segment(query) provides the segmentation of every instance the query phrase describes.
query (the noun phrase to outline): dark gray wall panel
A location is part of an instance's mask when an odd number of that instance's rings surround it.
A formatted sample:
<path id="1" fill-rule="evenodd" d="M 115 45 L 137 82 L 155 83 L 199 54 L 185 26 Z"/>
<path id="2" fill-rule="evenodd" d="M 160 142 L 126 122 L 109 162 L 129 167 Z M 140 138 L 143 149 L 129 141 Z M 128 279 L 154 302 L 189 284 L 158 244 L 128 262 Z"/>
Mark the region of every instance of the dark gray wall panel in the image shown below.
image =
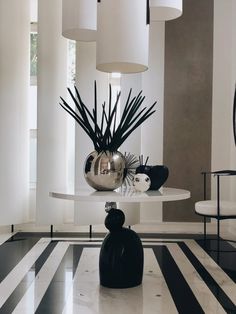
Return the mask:
<path id="1" fill-rule="evenodd" d="M 164 164 L 169 167 L 170 175 L 166 185 L 168 186 L 187 189 L 191 191 L 192 198 L 184 201 L 164 203 L 163 210 L 163 221 L 195 221 L 200 219 L 194 213 L 194 203 L 198 200 L 202 199 L 203 194 L 202 189 L 203 187 L 200 172 L 205 169 L 210 169 L 211 163 L 212 89 L 213 42 L 213 0 L 183 0 L 184 12 L 182 17 L 172 21 L 166 22 L 165 37 L 165 84 L 164 107 Z"/>

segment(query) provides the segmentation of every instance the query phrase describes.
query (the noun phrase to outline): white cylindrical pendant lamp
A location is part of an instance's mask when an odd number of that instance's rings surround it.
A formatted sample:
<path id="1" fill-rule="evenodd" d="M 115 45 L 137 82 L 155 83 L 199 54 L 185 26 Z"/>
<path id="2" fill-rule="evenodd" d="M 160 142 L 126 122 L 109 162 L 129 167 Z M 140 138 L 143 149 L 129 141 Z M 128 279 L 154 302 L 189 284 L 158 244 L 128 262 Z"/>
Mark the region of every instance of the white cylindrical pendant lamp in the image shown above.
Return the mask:
<path id="1" fill-rule="evenodd" d="M 96 41 L 97 15 L 97 0 L 63 0 L 62 19 L 62 35 L 66 38 L 78 41 Z"/>
<path id="2" fill-rule="evenodd" d="M 98 5 L 97 41 L 97 61 L 96 68 L 101 71 L 108 72 L 133 73 L 142 72 L 148 69 L 148 54 L 149 32 L 149 26 L 147 23 L 147 0 L 102 0 Z"/>
<path id="3" fill-rule="evenodd" d="M 182 15 L 182 9 L 183 5 L 182 4 L 182 0 L 150 0 L 150 17 L 151 21 L 164 21 L 171 20 L 177 18 Z"/>

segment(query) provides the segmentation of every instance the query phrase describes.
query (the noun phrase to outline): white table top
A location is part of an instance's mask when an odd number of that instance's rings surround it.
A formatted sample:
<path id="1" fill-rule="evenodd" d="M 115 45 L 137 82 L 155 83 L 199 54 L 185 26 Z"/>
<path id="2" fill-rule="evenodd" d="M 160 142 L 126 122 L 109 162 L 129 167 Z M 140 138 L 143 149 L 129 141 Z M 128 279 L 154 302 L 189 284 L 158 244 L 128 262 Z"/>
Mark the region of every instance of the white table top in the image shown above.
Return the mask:
<path id="1" fill-rule="evenodd" d="M 51 197 L 70 200 L 79 201 L 92 202 L 90 201 L 99 202 L 128 202 L 133 203 L 146 202 L 173 201 L 186 199 L 190 198 L 190 192 L 186 190 L 173 188 L 162 188 L 157 191 L 138 192 L 132 188 L 124 189 L 124 188 L 113 191 L 95 191 L 91 189 L 82 190 L 82 189 L 75 192 L 70 191 L 66 192 L 50 192 L 49 194 Z"/>

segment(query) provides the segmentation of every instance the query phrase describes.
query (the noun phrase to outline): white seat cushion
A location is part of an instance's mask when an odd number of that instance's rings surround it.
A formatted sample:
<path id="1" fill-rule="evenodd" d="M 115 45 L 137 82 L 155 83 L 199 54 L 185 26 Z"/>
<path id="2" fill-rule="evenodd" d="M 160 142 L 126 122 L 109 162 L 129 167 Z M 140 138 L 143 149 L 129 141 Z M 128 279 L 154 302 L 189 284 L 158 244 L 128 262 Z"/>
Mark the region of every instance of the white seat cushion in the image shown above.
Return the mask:
<path id="1" fill-rule="evenodd" d="M 217 202 L 213 200 L 207 200 L 205 201 L 200 201 L 195 203 L 195 209 L 196 213 L 203 215 L 217 216 Z M 224 201 L 220 201 L 220 216 L 231 216 L 235 215 L 236 217 L 236 202 Z"/>

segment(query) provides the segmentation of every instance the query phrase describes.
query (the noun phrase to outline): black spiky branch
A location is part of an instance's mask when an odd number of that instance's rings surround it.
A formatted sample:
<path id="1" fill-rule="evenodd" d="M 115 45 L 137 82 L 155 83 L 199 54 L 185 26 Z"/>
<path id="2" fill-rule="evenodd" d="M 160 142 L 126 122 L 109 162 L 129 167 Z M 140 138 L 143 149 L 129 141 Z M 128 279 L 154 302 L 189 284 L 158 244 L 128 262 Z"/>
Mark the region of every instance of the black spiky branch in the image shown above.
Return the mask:
<path id="1" fill-rule="evenodd" d="M 112 107 L 112 97 L 111 84 L 109 87 L 109 92 L 108 113 L 106 110 L 106 106 L 105 101 L 102 107 L 101 123 L 99 125 L 98 121 L 97 94 L 96 81 L 94 87 L 94 108 L 91 112 L 87 107 L 82 100 L 78 90 L 75 85 L 75 97 L 69 87 L 68 89 L 69 93 L 78 111 L 74 110 L 61 96 L 62 103 L 60 103 L 63 109 L 69 113 L 82 128 L 91 139 L 93 143 L 95 150 L 99 152 L 108 150 L 112 152 L 116 151 L 133 131 L 137 128 L 148 118 L 155 112 L 154 107 L 156 102 L 148 108 L 146 107 L 140 110 L 142 104 L 146 96 L 142 96 L 142 91 L 135 97 L 131 98 L 132 89 L 131 88 L 119 123 L 117 124 L 116 118 L 117 116 L 117 110 L 121 93 L 121 92 L 118 93 L 113 108 Z"/>
<path id="2" fill-rule="evenodd" d="M 125 187 L 130 186 L 133 184 L 133 179 L 136 173 L 136 169 L 139 165 L 139 161 L 137 157 L 134 154 L 130 153 L 126 153 L 125 151 L 124 155 L 125 165 L 124 177 L 124 181 L 123 184 Z"/>

